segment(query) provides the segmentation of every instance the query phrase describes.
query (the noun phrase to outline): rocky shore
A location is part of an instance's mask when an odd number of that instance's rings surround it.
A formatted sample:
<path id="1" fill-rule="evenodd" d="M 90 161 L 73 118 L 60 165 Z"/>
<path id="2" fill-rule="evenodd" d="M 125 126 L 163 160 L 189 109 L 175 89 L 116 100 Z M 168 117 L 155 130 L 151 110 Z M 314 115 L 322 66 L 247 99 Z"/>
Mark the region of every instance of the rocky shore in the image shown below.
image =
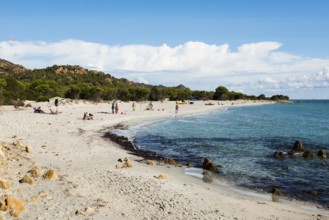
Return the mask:
<path id="1" fill-rule="evenodd" d="M 295 202 L 272 202 L 271 193 L 265 198 L 260 198 L 232 191 L 229 187 L 219 187 L 190 176 L 184 175 L 184 169 L 178 166 L 158 162 L 158 158 L 145 157 L 137 152 L 133 144 L 122 138 L 113 137 L 111 142 L 102 137 L 104 129 L 119 124 L 135 124 L 151 119 L 162 119 L 175 116 L 173 102 L 154 103 L 155 111 L 146 111 L 147 103 L 141 103 L 135 112 L 131 109 L 131 103 L 119 103 L 120 109 L 118 114 L 110 114 L 110 103 L 91 103 L 79 101 L 68 101 L 60 103 L 58 114 L 50 114 L 51 103 L 31 103 L 31 107 L 15 109 L 11 106 L 0 106 L 0 136 L 2 156 L 1 177 L 2 195 L 0 199 L 0 218 L 7 219 L 19 218 L 24 219 L 328 219 L 329 215 L 327 211 L 316 207 Z M 221 107 L 231 106 L 232 102 L 224 102 L 219 105 L 208 106 L 201 102 L 197 102 L 192 105 L 181 105 L 179 116 L 208 112 Z M 91 112 L 94 116 L 92 120 L 82 120 L 84 112 Z M 34 113 L 32 107 L 39 106 L 45 110 L 45 114 Z M 236 101 L 233 105 L 238 106 L 260 103 Z M 126 143 L 130 151 L 120 148 L 117 143 Z M 165 109 L 160 111 L 156 109 Z"/>

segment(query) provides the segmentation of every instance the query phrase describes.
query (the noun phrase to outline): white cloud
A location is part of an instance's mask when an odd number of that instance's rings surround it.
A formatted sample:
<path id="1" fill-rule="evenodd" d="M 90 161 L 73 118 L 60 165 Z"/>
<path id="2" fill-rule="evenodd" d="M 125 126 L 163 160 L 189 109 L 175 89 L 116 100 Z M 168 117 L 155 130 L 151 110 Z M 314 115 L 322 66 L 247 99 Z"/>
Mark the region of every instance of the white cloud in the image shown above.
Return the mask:
<path id="1" fill-rule="evenodd" d="M 228 44 L 218 45 L 211 45 L 200 42 L 190 42 L 172 47 L 165 44 L 159 46 L 141 45 L 107 45 L 76 40 L 67 40 L 58 42 L 34 42 L 4 41 L 0 42 L 0 58 L 6 59 L 12 62 L 20 64 L 30 69 L 47 67 L 55 64 L 60 65 L 79 65 L 89 69 L 100 70 L 118 77 L 123 77 L 145 83 L 172 85 L 184 84 L 194 89 L 204 89 L 213 90 L 219 85 L 225 85 L 231 89 L 264 93 L 278 91 L 285 91 L 304 88 L 329 87 L 329 60 L 303 57 L 281 51 L 281 44 L 277 42 L 263 42 L 244 44 L 238 47 L 236 51 L 231 51 Z"/>

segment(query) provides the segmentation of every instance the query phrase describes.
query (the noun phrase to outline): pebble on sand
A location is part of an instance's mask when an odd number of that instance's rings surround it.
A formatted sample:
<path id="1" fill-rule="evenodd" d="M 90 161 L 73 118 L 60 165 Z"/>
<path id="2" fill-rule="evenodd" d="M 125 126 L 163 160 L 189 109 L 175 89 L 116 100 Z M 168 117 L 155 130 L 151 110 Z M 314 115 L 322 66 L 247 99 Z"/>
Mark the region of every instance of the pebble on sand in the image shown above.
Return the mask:
<path id="1" fill-rule="evenodd" d="M 165 174 L 161 174 L 158 176 L 154 176 L 155 178 L 161 180 L 166 179 L 169 177 Z"/>
<path id="2" fill-rule="evenodd" d="M 146 162 L 147 165 L 152 166 L 156 166 L 157 165 L 156 161 L 152 161 L 148 160 Z"/>
<path id="3" fill-rule="evenodd" d="M 0 178 L 0 188 L 5 189 L 7 189 L 11 187 L 9 183 L 5 180 Z"/>

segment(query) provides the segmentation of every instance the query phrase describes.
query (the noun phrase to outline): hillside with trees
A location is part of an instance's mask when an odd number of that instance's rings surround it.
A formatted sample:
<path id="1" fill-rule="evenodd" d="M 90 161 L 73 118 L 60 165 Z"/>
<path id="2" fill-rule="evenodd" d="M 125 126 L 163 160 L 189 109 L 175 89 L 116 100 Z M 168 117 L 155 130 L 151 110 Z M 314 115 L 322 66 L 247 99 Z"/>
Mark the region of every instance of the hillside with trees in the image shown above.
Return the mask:
<path id="1" fill-rule="evenodd" d="M 103 72 L 89 70 L 79 66 L 65 65 L 60 66 L 56 65 L 42 69 L 29 70 L 20 65 L 17 65 L 5 60 L 0 59 L 0 104 L 13 104 L 20 100 L 26 100 L 45 101 L 52 97 L 57 96 L 73 99 L 82 99 L 98 101 L 102 100 L 143 101 L 148 100 L 155 101 L 166 99 L 175 100 L 188 100 L 192 99 L 203 100 L 216 99 L 214 100 L 259 99 L 272 99 L 279 100 L 283 99 L 287 100 L 290 97 L 279 95 L 274 97 L 268 98 L 263 95 L 257 97 L 231 91 L 222 86 L 217 87 L 216 92 L 192 90 L 182 85 L 175 87 L 155 86 L 133 82 L 123 78 L 119 79 Z"/>

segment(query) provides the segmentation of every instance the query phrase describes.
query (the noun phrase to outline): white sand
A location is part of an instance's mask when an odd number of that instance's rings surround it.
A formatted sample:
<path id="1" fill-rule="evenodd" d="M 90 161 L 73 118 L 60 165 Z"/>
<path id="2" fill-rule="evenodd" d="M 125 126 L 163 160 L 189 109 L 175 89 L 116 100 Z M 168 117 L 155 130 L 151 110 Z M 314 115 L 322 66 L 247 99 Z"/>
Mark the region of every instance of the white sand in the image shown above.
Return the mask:
<path id="1" fill-rule="evenodd" d="M 33 113 L 32 108 L 24 108 L 16 111 L 12 106 L 0 106 L 0 142 L 12 143 L 19 140 L 22 146 L 30 145 L 34 150 L 30 153 L 20 151 L 18 146 L 12 148 L 11 152 L 3 149 L 7 160 L 8 167 L 2 166 L 1 177 L 6 180 L 12 185 L 10 189 L 2 190 L 2 200 L 8 195 L 23 199 L 25 206 L 25 211 L 19 216 L 23 219 L 182 219 L 329 219 L 328 211 L 309 205 L 286 201 L 272 202 L 270 194 L 259 196 L 254 196 L 247 193 L 240 193 L 225 185 L 221 186 L 205 183 L 200 179 L 184 174 L 184 168 L 165 165 L 149 166 L 140 158 L 130 154 L 115 144 L 102 138 L 102 130 L 118 123 L 140 123 L 147 120 L 162 119 L 175 116 L 174 110 L 175 106 L 174 102 L 154 103 L 155 111 L 145 111 L 147 103 L 136 105 L 136 112 L 131 111 L 131 103 L 119 103 L 120 111 L 124 114 L 110 115 L 111 107 L 109 103 L 94 104 L 80 101 L 60 105 L 59 109 L 62 113 L 58 115 Z M 54 168 L 59 178 L 55 180 L 48 180 L 41 178 L 36 178 L 33 185 L 17 182 L 33 166 L 38 166 L 44 171 Z M 180 105 L 179 116 L 205 112 L 231 105 L 232 102 L 225 102 L 221 105 L 206 106 L 204 102 L 197 102 L 192 105 Z M 123 165 L 117 159 L 126 157 L 133 163 L 133 168 L 121 169 L 116 169 L 116 165 Z M 95 120 L 82 120 L 83 112 L 90 112 L 95 115 Z M 40 103 L 41 107 L 47 112 L 49 103 Z M 164 173 L 168 178 L 161 180 L 154 178 Z M 75 214 L 77 210 L 84 211 L 86 207 L 91 207 L 90 211 Z M 256 103 L 233 102 L 236 106 Z M 5 218 L 9 217 L 9 211 L 0 213 Z M 12 152 L 18 152 L 16 156 Z M 32 164 L 37 161 L 37 165 Z M 47 193 L 46 197 L 43 192 Z"/>

